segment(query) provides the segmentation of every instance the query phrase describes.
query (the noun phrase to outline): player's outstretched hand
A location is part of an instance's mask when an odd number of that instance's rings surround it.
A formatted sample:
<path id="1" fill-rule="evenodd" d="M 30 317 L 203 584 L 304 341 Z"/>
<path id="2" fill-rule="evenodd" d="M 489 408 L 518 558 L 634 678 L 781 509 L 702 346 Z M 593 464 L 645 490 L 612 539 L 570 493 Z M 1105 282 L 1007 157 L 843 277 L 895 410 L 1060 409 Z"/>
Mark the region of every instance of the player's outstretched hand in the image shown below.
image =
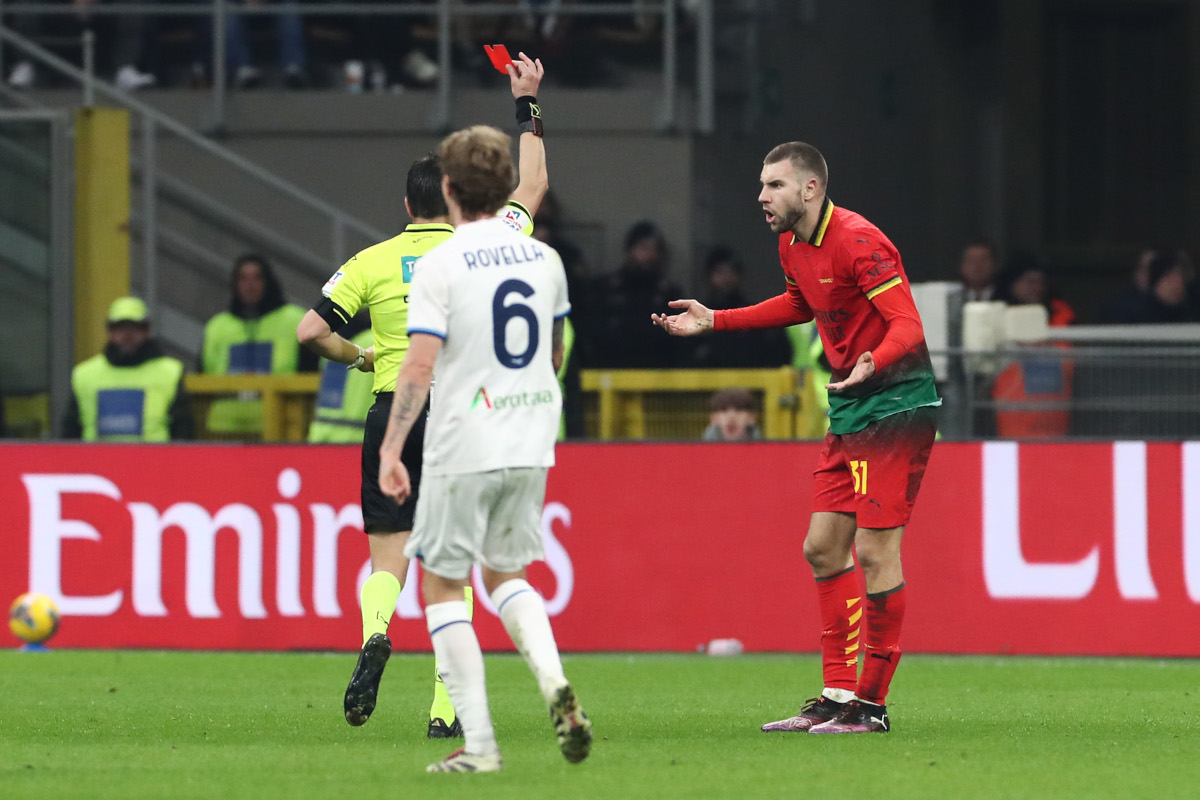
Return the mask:
<path id="1" fill-rule="evenodd" d="M 851 373 L 843 380 L 826 384 L 826 389 L 837 391 L 864 382 L 876 373 L 876 369 L 871 351 L 865 351 L 858 359 Z"/>
<path id="2" fill-rule="evenodd" d="M 380 448 L 380 473 L 379 480 L 382 493 L 394 499 L 399 503 L 403 503 L 411 494 L 412 490 L 410 477 L 407 469 L 401 461 L 399 452 L 391 450 L 385 446 Z"/>
<path id="3" fill-rule="evenodd" d="M 671 308 L 686 309 L 683 313 L 674 315 L 660 314 L 651 314 L 651 322 L 660 327 L 672 335 L 681 336 L 687 336 L 699 334 L 712 330 L 714 325 L 714 316 L 712 311 L 694 299 L 672 300 L 668 304 Z"/>
<path id="4" fill-rule="evenodd" d="M 536 96 L 544 73 L 544 69 L 540 59 L 532 60 L 523 52 L 519 52 L 517 59 L 505 67 L 509 75 L 513 97 L 517 99 L 524 96 Z"/>

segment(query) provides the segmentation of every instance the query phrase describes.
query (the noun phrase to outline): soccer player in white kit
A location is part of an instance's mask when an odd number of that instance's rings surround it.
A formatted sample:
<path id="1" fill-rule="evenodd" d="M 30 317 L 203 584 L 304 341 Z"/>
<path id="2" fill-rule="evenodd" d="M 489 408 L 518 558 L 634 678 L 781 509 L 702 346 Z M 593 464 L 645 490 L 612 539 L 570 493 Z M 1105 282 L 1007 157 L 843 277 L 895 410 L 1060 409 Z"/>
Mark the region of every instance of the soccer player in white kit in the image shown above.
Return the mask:
<path id="1" fill-rule="evenodd" d="M 423 408 L 435 373 L 438 386 L 426 424 L 423 472 L 414 527 L 404 555 L 423 561 L 426 617 L 441 675 L 464 729 L 465 747 L 427 768 L 432 772 L 498 772 L 502 763 L 488 707 L 483 657 L 463 595 L 474 564 L 481 564 L 485 587 L 510 636 L 531 669 L 548 705 L 562 754 L 572 764 L 587 758 L 592 738 L 591 726 L 566 679 L 542 598 L 524 578 L 527 565 L 544 557 L 540 525 L 548 468 L 552 465 L 562 403 L 556 372 L 562 360 L 564 319 L 570 310 L 562 261 L 554 249 L 519 233 L 495 214 L 507 200 L 515 177 L 508 136 L 493 128 L 478 125 L 449 135 L 439 147 L 443 191 L 456 233 L 421 257 L 414 270 L 408 314 L 409 348 L 398 375 L 388 427 L 380 451 L 381 491 L 402 502 L 413 488 L 399 453 Z"/>

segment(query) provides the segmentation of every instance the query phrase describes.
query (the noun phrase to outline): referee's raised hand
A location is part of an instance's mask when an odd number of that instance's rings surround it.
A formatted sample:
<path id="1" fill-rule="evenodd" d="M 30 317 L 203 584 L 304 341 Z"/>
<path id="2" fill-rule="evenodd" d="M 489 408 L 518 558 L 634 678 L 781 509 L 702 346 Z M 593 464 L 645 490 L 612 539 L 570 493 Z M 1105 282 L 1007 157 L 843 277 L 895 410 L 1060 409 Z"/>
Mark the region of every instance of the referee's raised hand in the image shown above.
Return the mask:
<path id="1" fill-rule="evenodd" d="M 517 99 L 526 96 L 536 97 L 541 80 L 544 74 L 544 69 L 540 59 L 532 60 L 523 52 L 519 52 L 518 59 L 505 66 L 509 75 L 513 97 Z"/>

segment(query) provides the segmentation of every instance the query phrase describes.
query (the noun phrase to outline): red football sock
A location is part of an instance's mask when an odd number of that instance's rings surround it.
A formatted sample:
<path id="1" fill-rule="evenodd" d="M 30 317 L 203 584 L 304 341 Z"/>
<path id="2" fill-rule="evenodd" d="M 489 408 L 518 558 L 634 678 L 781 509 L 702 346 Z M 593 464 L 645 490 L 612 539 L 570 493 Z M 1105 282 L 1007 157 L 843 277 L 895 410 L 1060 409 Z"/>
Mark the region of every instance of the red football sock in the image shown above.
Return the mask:
<path id="1" fill-rule="evenodd" d="M 857 656 L 859 648 L 860 621 L 863 614 L 862 596 L 855 567 L 851 566 L 845 570 L 828 577 L 816 578 L 822 622 L 821 646 L 822 650 L 824 687 L 854 691 L 857 684 Z"/>
<path id="2" fill-rule="evenodd" d="M 881 593 L 867 594 L 866 614 L 865 655 L 862 673 L 856 692 L 858 698 L 872 703 L 884 704 L 889 686 L 901 656 L 898 644 L 906 603 L 905 583 Z"/>

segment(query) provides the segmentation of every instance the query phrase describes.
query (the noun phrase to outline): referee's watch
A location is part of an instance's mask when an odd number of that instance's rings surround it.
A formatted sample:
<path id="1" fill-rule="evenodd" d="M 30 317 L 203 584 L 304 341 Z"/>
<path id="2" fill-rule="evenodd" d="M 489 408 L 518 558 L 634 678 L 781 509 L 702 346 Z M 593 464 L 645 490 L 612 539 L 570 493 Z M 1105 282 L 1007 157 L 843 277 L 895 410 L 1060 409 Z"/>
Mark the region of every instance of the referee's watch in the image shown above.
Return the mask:
<path id="1" fill-rule="evenodd" d="M 358 354 L 356 359 L 348 365 L 347 369 L 350 370 L 357 369 L 365 363 L 366 359 L 365 350 L 360 345 L 355 344 Z"/>
<path id="2" fill-rule="evenodd" d="M 540 108 L 537 104 L 536 97 L 527 95 L 516 99 L 516 119 L 520 133 L 530 132 L 539 137 L 543 136 L 543 128 Z"/>

